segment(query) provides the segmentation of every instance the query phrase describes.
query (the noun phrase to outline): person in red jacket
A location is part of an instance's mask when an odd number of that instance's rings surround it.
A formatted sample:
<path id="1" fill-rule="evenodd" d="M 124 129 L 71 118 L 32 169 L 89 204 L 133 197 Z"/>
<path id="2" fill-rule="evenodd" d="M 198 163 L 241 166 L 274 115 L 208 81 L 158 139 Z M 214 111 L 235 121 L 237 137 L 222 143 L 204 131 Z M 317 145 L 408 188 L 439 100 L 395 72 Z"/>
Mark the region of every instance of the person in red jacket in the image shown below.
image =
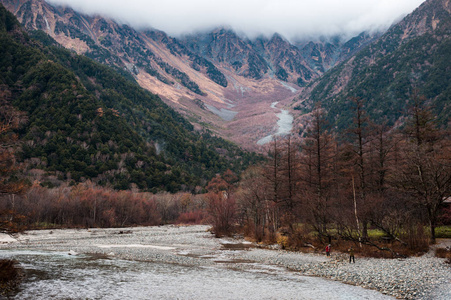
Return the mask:
<path id="1" fill-rule="evenodd" d="M 328 244 L 325 249 L 327 257 L 328 256 L 330 256 L 331 244 Z"/>

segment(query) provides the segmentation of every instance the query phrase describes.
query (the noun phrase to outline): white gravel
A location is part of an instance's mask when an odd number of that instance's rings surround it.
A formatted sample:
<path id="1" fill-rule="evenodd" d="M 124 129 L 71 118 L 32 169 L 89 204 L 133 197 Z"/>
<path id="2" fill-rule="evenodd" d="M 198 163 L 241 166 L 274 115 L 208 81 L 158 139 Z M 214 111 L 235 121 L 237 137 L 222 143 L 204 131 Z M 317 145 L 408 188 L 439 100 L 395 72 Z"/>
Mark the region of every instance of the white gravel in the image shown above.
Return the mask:
<path id="1" fill-rule="evenodd" d="M 250 245 L 242 240 L 224 239 L 216 239 L 208 231 L 208 226 L 163 226 L 159 227 L 149 227 L 110 229 L 50 230 L 30 231 L 11 238 L 0 235 L 0 250 L 28 250 L 47 251 L 100 254 L 116 259 L 125 259 L 135 261 L 148 261 L 160 263 L 172 263 L 187 266 L 195 266 L 208 267 L 220 264 L 229 269 L 233 269 L 277 274 L 287 269 L 298 272 L 304 275 L 322 277 L 378 291 L 384 294 L 403 299 L 451 299 L 451 267 L 441 259 L 427 256 L 404 259 L 376 259 L 356 257 L 356 264 L 349 264 L 345 255 L 333 253 L 331 259 L 322 255 L 298 253 L 249 247 Z M 244 247 L 235 250 L 230 250 L 235 243 Z"/>

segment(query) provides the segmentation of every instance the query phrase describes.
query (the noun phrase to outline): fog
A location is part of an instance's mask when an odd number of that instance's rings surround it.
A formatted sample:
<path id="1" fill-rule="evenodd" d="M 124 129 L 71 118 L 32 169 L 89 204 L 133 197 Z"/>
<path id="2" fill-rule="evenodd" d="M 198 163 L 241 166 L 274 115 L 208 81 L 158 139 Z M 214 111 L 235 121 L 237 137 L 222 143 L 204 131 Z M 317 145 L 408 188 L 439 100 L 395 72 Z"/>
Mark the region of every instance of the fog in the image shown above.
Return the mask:
<path id="1" fill-rule="evenodd" d="M 208 30 L 222 26 L 227 26 L 250 37 L 261 35 L 271 35 L 276 32 L 290 39 L 314 36 L 347 35 L 353 35 L 362 31 L 383 30 L 418 7 L 424 0 L 328 0 L 231 0 L 223 1 L 201 0 L 127 0 L 47 0 L 50 4 L 67 5 L 80 12 L 88 14 L 98 14 L 112 18 L 119 22 L 128 24 L 136 28 L 150 27 L 164 31 L 173 36 L 178 36 L 189 33 Z"/>

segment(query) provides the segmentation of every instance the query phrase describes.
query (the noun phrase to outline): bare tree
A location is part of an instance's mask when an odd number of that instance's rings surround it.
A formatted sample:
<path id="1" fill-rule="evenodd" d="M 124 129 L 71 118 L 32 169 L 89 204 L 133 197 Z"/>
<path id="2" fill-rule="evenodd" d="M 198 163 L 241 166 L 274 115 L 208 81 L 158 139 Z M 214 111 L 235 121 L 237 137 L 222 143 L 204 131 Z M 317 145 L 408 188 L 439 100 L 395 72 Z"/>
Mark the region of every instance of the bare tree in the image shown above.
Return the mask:
<path id="1" fill-rule="evenodd" d="M 282 188 L 279 192 L 280 196 L 280 206 L 283 211 L 286 222 L 290 227 L 295 220 L 297 211 L 298 211 L 300 203 L 299 192 L 299 186 L 300 174 L 299 170 L 300 164 L 299 154 L 300 146 L 290 134 L 282 140 L 281 151 L 281 165 L 280 169 L 281 183 Z"/>
<path id="2" fill-rule="evenodd" d="M 257 241 L 261 241 L 264 239 L 266 226 L 270 225 L 270 205 L 268 197 L 270 191 L 262 175 L 263 172 L 261 168 L 257 167 L 250 167 L 241 175 L 240 187 L 237 193 L 238 204 L 243 218 L 243 225 L 247 226 L 248 233 L 252 235 Z"/>
<path id="3" fill-rule="evenodd" d="M 304 196 L 308 201 L 308 211 L 311 213 L 310 222 L 321 236 L 328 236 L 327 229 L 327 225 L 330 221 L 330 211 L 331 199 L 333 195 L 333 190 L 334 178 L 333 174 L 334 170 L 334 160 L 336 143 L 333 135 L 328 132 L 324 113 L 319 105 L 312 113 L 312 119 L 306 131 L 302 145 L 302 178 L 305 187 L 304 192 Z"/>
<path id="4" fill-rule="evenodd" d="M 424 210 L 427 216 L 430 228 L 430 238 L 432 243 L 435 243 L 435 229 L 438 223 L 439 211 L 445 199 L 451 195 L 451 145 L 449 137 L 449 133 L 439 129 L 435 123 L 435 118 L 427 104 L 425 98 L 420 96 L 415 91 L 412 96 L 412 105 L 410 111 L 410 117 L 405 128 L 406 139 L 402 145 L 402 163 L 395 173 L 393 182 L 396 186 L 409 193 L 412 197 L 413 202 Z"/>
<path id="5" fill-rule="evenodd" d="M 356 193 L 355 201 L 356 205 L 356 214 L 360 215 L 360 221 L 362 225 L 361 237 L 365 240 L 368 235 L 368 224 L 369 222 L 367 214 L 368 210 L 367 196 L 368 182 L 367 184 L 368 164 L 367 159 L 368 153 L 366 144 L 370 141 L 369 124 L 369 119 L 365 111 L 363 99 L 356 97 L 352 97 L 351 100 L 353 104 L 354 119 L 353 120 L 353 127 L 348 129 L 350 136 L 351 143 L 348 148 L 350 162 L 354 171 L 351 172 L 352 178 L 352 185 L 353 189 Z"/>
<path id="6" fill-rule="evenodd" d="M 268 199 L 278 208 L 280 203 L 284 200 L 282 200 L 283 179 L 281 170 L 282 168 L 283 153 L 282 150 L 281 143 L 278 137 L 275 137 L 270 145 L 270 149 L 268 152 L 268 161 L 264 165 L 262 174 L 265 181 L 270 191 L 268 195 Z M 275 233 L 280 226 L 280 217 L 278 209 L 274 209 L 271 218 L 271 225 L 270 230 Z"/>

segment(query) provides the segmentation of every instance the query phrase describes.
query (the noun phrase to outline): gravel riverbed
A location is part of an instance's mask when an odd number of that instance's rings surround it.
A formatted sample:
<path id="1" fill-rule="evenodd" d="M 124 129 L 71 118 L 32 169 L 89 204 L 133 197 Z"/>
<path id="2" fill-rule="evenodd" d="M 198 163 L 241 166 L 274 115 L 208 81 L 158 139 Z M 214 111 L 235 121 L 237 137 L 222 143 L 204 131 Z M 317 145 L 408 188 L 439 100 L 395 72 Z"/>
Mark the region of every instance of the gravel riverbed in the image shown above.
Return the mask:
<path id="1" fill-rule="evenodd" d="M 308 276 L 321 277 L 373 290 L 401 299 L 451 299 L 451 267 L 441 259 L 427 255 L 405 259 L 377 259 L 356 257 L 356 264 L 350 264 L 344 254 L 335 253 L 329 258 L 319 254 L 307 254 L 276 250 L 263 249 L 243 240 L 225 238 L 218 239 L 208 232 L 209 226 L 173 226 L 103 229 L 77 229 L 28 231 L 12 238 L 0 235 L 0 258 L 9 251 L 51 251 L 68 253 L 72 255 L 87 254 L 110 259 L 123 259 L 133 261 L 141 261 L 197 267 L 211 267 L 220 265 L 224 269 L 251 272 L 261 272 L 267 274 L 280 274 L 287 272 Z"/>

